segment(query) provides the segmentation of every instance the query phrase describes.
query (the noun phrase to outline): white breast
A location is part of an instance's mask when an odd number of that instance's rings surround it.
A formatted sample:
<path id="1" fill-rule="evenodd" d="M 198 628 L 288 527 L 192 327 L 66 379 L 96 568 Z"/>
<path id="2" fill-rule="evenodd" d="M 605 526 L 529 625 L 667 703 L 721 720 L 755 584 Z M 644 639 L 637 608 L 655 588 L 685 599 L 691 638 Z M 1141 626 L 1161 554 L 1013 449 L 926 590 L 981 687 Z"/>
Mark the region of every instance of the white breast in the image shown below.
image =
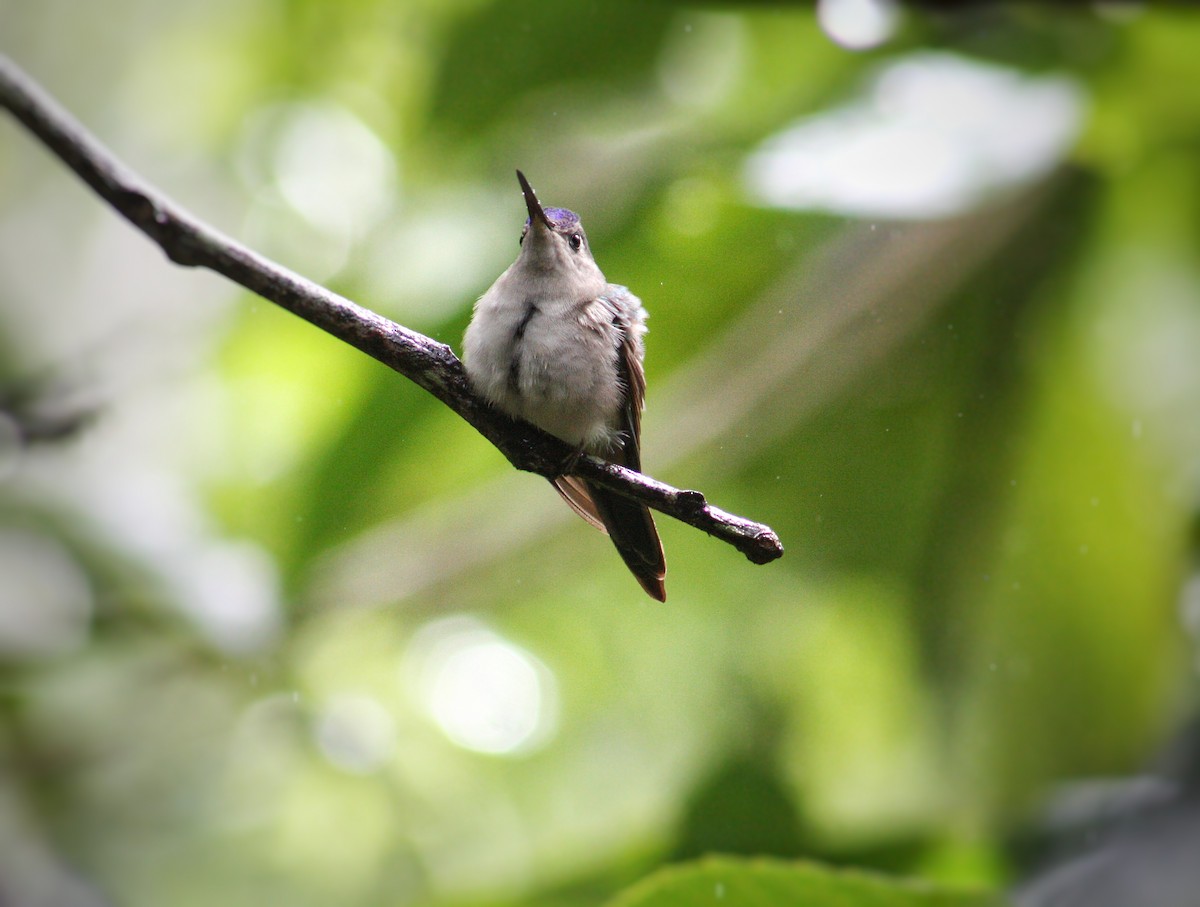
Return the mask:
<path id="1" fill-rule="evenodd" d="M 509 414 L 522 418 L 571 444 L 591 449 L 603 449 L 617 429 L 625 392 L 618 379 L 617 360 L 621 331 L 613 322 L 614 310 L 606 296 L 583 301 L 538 291 L 511 279 L 508 271 L 479 301 L 465 339 L 465 364 L 472 383 L 485 398 Z"/>

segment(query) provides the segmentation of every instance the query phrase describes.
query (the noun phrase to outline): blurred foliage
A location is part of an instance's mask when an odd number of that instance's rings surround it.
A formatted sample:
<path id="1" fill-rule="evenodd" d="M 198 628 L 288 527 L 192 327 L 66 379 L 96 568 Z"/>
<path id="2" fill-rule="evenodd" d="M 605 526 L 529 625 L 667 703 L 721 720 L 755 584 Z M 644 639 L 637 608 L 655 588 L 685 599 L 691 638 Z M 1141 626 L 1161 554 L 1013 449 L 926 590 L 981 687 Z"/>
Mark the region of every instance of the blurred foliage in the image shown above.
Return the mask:
<path id="1" fill-rule="evenodd" d="M 746 862 L 714 858 L 684 869 L 661 870 L 614 901 L 614 907 L 683 907 L 712 904 L 714 900 L 749 905 L 805 904 L 815 906 L 849 904 L 871 906 L 920 907 L 925 904 L 945 907 L 984 907 L 996 903 L 993 899 L 975 894 L 938 892 L 925 885 L 899 884 L 859 873 L 836 872 L 804 864 L 780 864 L 765 860 Z"/>
<path id="2" fill-rule="evenodd" d="M 10 122 L 0 138 L 0 903 L 119 904 L 690 904 L 715 895 L 730 903 L 973 904 L 981 900 L 937 890 L 1000 890 L 1026 872 L 1010 844 L 1060 784 L 1139 772 L 1195 704 L 1195 515 L 1200 492 L 1200 266 L 1200 17 L 1185 9 L 1099 3 L 1069 11 L 1027 4 L 901 9 L 887 38 L 855 51 L 808 5 L 405 0 L 204 2 L 0 0 L 0 45 L 139 172 L 221 229 L 375 310 L 457 347 L 475 299 L 514 257 L 523 213 L 512 169 L 521 166 L 546 202 L 579 210 L 604 273 L 638 292 L 651 312 L 643 459 L 649 473 L 776 528 L 788 549 L 782 561 L 760 569 L 695 531 L 660 519 L 670 567 L 666 607 L 646 601 L 607 543 L 426 394 L 300 321 L 207 275 L 173 269 Z M 1032 142 L 1034 102 L 1077 103 L 1079 128 L 1040 148 L 1043 166 L 996 177 L 977 161 L 963 178 L 978 191 L 956 210 L 901 217 L 762 197 L 754 163 L 797 127 L 882 121 L 895 112 L 902 77 L 967 61 L 922 124 L 954 113 L 1005 140 Z M 976 77 L 1007 86 L 1019 100 L 992 112 L 955 92 Z M 907 185 L 921 154 L 899 148 L 892 190 Z M 798 863 L 690 861 L 709 853 L 798 858 Z M 917 878 L 900 883 L 822 868 L 812 860 Z"/>

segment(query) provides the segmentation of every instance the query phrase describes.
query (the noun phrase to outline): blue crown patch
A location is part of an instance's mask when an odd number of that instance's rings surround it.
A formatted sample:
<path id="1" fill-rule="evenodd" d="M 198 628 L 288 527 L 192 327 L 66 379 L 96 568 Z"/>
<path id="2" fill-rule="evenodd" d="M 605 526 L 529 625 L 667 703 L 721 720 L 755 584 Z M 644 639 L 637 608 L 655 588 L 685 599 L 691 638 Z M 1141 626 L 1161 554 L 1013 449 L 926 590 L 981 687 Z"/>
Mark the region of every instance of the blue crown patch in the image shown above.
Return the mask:
<path id="1" fill-rule="evenodd" d="M 551 224 L 558 229 L 563 229 L 580 225 L 580 218 L 574 212 L 567 209 L 555 207 L 546 207 L 543 210 Z"/>

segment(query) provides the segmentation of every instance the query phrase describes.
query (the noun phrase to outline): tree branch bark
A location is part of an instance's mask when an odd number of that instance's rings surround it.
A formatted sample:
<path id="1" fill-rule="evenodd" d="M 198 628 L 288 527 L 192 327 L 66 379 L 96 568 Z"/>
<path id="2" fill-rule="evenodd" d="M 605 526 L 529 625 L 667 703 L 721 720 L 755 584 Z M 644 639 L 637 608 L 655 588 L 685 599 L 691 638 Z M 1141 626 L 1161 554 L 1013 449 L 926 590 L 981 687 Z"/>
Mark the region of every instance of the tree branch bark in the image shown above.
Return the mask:
<path id="1" fill-rule="evenodd" d="M 70 114 L 7 57 L 0 54 L 0 103 L 102 198 L 161 248 L 170 260 L 182 266 L 208 268 L 289 311 L 410 379 L 455 411 L 501 451 L 514 467 L 550 478 L 569 472 L 652 507 L 734 546 L 755 563 L 764 564 L 782 556 L 783 547 L 771 528 L 710 506 L 701 492 L 673 488 L 635 471 L 586 455 L 578 457 L 570 446 L 527 423 L 512 419 L 482 401 L 471 389 L 460 361 L 448 346 L 384 318 L 255 253 L 201 221 L 128 169 Z"/>

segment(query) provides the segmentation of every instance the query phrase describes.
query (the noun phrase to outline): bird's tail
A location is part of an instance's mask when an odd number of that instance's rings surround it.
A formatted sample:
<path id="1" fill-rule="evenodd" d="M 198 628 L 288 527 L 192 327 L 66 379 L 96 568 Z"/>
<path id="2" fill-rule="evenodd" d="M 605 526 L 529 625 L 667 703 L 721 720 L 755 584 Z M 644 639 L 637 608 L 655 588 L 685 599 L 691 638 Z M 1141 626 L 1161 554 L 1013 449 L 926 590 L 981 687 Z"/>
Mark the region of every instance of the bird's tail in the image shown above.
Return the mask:
<path id="1" fill-rule="evenodd" d="M 596 528 L 607 533 L 625 563 L 646 592 L 661 603 L 666 601 L 665 579 L 666 567 L 664 552 L 650 510 L 644 505 L 573 476 L 561 476 L 551 481 L 555 488 L 575 512 Z"/>
<path id="2" fill-rule="evenodd" d="M 644 505 L 620 495 L 587 483 L 587 487 L 598 514 L 619 554 L 645 591 L 652 597 L 661 602 L 666 600 L 665 582 L 666 566 L 663 548 L 650 510 Z"/>

